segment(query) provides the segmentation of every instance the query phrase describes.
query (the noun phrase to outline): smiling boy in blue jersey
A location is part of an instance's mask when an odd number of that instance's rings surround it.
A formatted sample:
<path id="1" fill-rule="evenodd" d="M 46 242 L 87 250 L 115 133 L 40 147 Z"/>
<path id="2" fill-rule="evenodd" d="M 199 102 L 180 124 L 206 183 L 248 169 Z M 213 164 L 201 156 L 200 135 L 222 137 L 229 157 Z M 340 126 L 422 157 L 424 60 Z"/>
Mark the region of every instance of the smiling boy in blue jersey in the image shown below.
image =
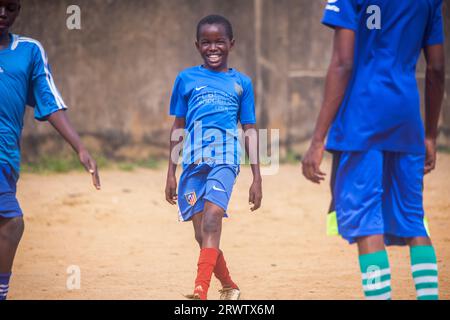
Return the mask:
<path id="1" fill-rule="evenodd" d="M 203 65 L 186 69 L 178 75 L 175 83 L 170 106 L 170 114 L 175 117 L 171 135 L 177 130 L 184 129 L 188 135 L 184 138 L 183 155 L 183 171 L 177 193 L 176 170 L 178 159 L 172 156 L 175 146 L 181 141 L 174 141 L 171 137 L 169 166 L 165 193 L 167 201 L 173 205 L 178 202 L 181 221 L 193 221 L 195 237 L 201 248 L 194 292 L 189 298 L 206 300 L 213 272 L 222 284 L 221 299 L 228 300 L 240 299 L 239 287 L 232 281 L 222 252 L 219 248 L 222 225 L 222 219 L 226 214 L 234 183 L 239 173 L 240 148 L 237 125 L 240 122 L 246 135 L 256 137 L 255 125 L 256 121 L 253 89 L 251 81 L 248 77 L 233 69 L 228 68 L 228 55 L 235 43 L 231 23 L 222 16 L 210 15 L 198 22 L 196 46 L 204 61 Z M 257 149 L 257 145 L 250 145 L 251 139 L 245 139 L 246 152 L 250 152 L 253 181 L 249 193 L 249 202 L 253 204 L 252 211 L 256 210 L 261 206 L 262 192 L 258 155 L 251 157 L 251 150 Z"/>
<path id="2" fill-rule="evenodd" d="M 423 176 L 435 168 L 437 127 L 444 92 L 445 68 L 443 41 L 442 0 L 391 1 L 387 0 L 342 0 L 328 2 L 322 23 L 335 29 L 333 53 L 326 80 L 324 101 L 319 115 L 311 145 L 303 161 L 303 173 L 307 179 L 319 184 L 324 178 L 324 174 L 320 169 L 324 148 L 335 154 L 332 177 L 332 190 L 339 234 L 351 243 L 357 242 L 364 295 L 369 299 L 391 299 L 391 274 L 385 245 L 410 245 L 411 267 L 418 299 L 438 299 L 438 277 L 436 257 L 425 223 L 423 205 Z M 421 120 L 419 95 L 415 76 L 416 64 L 423 48 L 427 62 L 425 100 L 425 131 Z M 325 147 L 323 143 L 329 129 L 328 141 Z"/>
<path id="3" fill-rule="evenodd" d="M 45 52 L 40 43 L 32 39 L 8 33 L 19 13 L 21 8 L 19 0 L 0 0 L 0 300 L 6 299 L 8 292 L 13 263 L 17 248 L 24 230 L 23 214 L 16 197 L 16 185 L 19 177 L 20 161 L 20 138 L 22 130 L 26 105 L 34 106 L 34 114 L 36 119 L 42 121 L 49 121 L 52 125 L 72 147 L 77 153 L 82 164 L 92 175 L 93 183 L 96 188 L 100 189 L 100 183 L 96 163 L 81 142 L 79 136 L 72 127 L 64 111 L 66 107 L 60 95 L 55 86 Z"/>

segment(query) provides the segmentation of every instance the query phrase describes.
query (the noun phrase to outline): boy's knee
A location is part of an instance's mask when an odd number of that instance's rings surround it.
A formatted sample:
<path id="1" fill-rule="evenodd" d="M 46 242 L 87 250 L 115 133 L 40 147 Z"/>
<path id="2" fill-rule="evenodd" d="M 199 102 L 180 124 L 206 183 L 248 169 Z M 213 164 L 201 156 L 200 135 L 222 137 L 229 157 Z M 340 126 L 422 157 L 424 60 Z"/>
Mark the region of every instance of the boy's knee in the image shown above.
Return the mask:
<path id="1" fill-rule="evenodd" d="M 407 238 L 406 241 L 407 245 L 412 246 L 410 247 L 419 246 L 432 246 L 432 243 L 430 238 L 428 237 L 416 237 L 414 238 Z"/>
<path id="2" fill-rule="evenodd" d="M 8 242 L 12 244 L 17 244 L 19 243 L 24 231 L 24 221 L 22 217 L 18 217 L 14 218 L 8 219 L 1 224 L 0 231 L 0 240 Z"/>
<path id="3" fill-rule="evenodd" d="M 209 234 L 213 233 L 217 233 L 220 229 L 220 225 L 222 217 L 220 215 L 216 214 L 205 214 L 202 229 L 204 233 L 209 233 Z"/>
<path id="4" fill-rule="evenodd" d="M 219 231 L 219 227 L 214 223 L 212 221 L 210 222 L 205 222 L 204 227 L 203 225 L 203 230 L 204 232 L 209 234 L 216 233 Z"/>

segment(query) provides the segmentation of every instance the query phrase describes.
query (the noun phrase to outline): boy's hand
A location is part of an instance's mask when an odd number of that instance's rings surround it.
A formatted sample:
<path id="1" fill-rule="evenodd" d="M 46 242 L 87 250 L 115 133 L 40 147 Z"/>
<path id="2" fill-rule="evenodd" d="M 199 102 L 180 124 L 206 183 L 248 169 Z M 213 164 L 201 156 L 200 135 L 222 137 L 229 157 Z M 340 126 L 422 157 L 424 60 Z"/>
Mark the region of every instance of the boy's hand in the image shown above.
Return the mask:
<path id="1" fill-rule="evenodd" d="M 436 161 L 436 140 L 431 138 L 426 138 L 425 142 L 426 150 L 426 156 L 424 172 L 426 174 L 430 173 L 431 171 L 435 169 Z"/>
<path id="2" fill-rule="evenodd" d="M 302 162 L 302 170 L 303 174 L 306 178 L 314 183 L 320 184 L 321 181 L 323 181 L 326 174 L 320 170 L 320 165 L 322 161 L 323 157 L 324 149 L 324 144 L 321 142 L 313 142 L 307 152 Z"/>
<path id="3" fill-rule="evenodd" d="M 85 149 L 82 143 L 78 134 L 72 126 L 69 120 L 65 111 L 61 110 L 55 112 L 49 116 L 48 120 L 51 124 L 72 147 L 77 153 L 80 161 L 87 171 L 91 173 L 94 187 L 98 190 L 100 189 L 100 180 L 98 172 L 97 165 L 94 159 L 90 156 L 89 152 Z"/>
<path id="4" fill-rule="evenodd" d="M 83 149 L 78 152 L 79 159 L 81 163 L 90 174 L 91 172 L 94 187 L 98 190 L 101 188 L 99 175 L 97 165 L 95 161 L 90 155 L 88 151 L 84 149 Z"/>
<path id="5" fill-rule="evenodd" d="M 177 191 L 177 183 L 175 175 L 168 175 L 166 183 L 165 193 L 166 199 L 170 204 L 175 205 L 177 200 L 178 200 Z"/>
<path id="6" fill-rule="evenodd" d="M 260 208 L 262 200 L 262 184 L 261 180 L 254 180 L 250 188 L 249 193 L 249 204 L 253 204 L 253 207 L 251 207 L 251 212 L 255 211 Z"/>

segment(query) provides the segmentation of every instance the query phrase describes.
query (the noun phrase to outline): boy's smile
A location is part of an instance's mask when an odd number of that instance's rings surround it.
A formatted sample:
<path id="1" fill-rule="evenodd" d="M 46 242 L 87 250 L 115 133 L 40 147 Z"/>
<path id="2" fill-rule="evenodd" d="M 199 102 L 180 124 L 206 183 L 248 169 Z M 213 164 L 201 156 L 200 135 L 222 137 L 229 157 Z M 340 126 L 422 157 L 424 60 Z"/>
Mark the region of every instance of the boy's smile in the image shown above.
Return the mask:
<path id="1" fill-rule="evenodd" d="M 0 37 L 3 36 L 8 33 L 9 29 L 13 24 L 19 13 L 20 9 L 20 1 L 18 0 L 0 0 Z"/>
<path id="2" fill-rule="evenodd" d="M 204 61 L 204 67 L 210 70 L 223 72 L 224 71 L 228 71 L 228 55 L 234 44 L 234 39 L 229 39 L 224 26 L 220 24 L 206 24 L 201 27 L 198 40 L 196 42 L 196 46 Z"/>

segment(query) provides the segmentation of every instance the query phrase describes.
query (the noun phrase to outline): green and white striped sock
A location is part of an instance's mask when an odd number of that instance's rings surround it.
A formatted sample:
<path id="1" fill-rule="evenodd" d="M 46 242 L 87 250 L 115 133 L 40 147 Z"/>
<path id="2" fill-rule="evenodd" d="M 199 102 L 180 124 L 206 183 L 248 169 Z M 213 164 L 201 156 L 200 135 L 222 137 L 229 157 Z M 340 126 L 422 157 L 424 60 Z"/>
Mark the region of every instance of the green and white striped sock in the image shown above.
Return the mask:
<path id="1" fill-rule="evenodd" d="M 363 289 L 366 299 L 371 300 L 391 300 L 391 274 L 387 252 L 384 250 L 378 252 L 362 255 L 359 256 L 360 267 L 362 275 L 362 281 Z"/>
<path id="2" fill-rule="evenodd" d="M 419 300 L 438 300 L 438 273 L 437 262 L 434 248 L 431 246 L 415 246 L 410 248 L 412 275 L 414 280 L 417 298 Z"/>

